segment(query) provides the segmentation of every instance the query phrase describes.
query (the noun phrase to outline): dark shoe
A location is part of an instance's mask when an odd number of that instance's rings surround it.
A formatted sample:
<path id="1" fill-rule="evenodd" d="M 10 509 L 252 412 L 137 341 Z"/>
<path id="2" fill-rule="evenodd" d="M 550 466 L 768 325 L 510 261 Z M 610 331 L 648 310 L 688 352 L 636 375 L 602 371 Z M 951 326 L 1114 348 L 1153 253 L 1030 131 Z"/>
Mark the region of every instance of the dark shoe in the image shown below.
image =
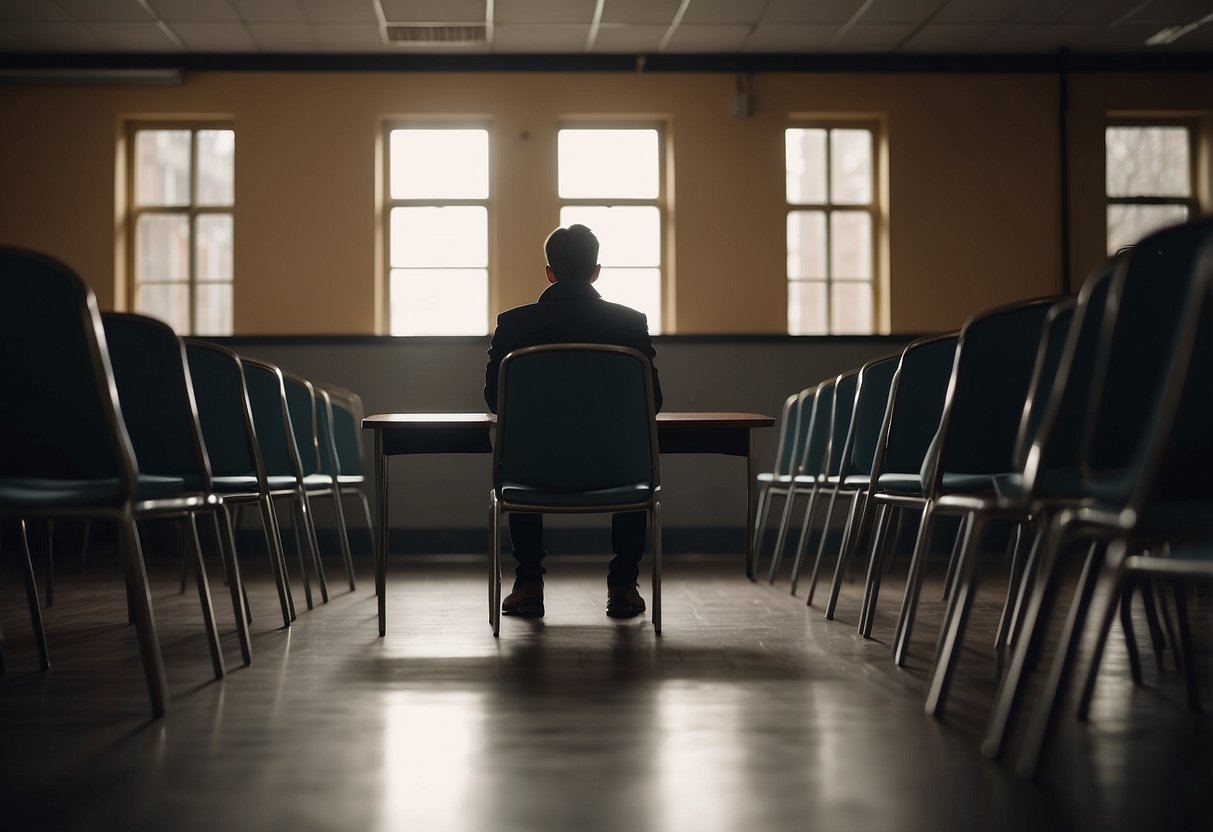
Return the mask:
<path id="1" fill-rule="evenodd" d="M 516 580 L 512 592 L 502 601 L 502 614 L 530 618 L 544 616 L 545 611 L 544 606 L 543 582 L 539 580 Z"/>
<path id="2" fill-rule="evenodd" d="M 606 613 L 608 617 L 617 618 L 629 618 L 634 617 L 644 612 L 646 608 L 645 602 L 639 593 L 637 587 L 633 585 L 608 585 L 608 595 Z"/>

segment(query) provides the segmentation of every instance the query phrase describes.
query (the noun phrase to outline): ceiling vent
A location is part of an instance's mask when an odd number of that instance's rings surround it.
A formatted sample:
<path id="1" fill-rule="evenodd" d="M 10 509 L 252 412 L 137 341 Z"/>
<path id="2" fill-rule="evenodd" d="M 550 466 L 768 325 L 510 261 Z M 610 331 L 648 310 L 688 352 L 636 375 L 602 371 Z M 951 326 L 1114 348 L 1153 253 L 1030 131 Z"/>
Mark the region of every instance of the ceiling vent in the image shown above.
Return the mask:
<path id="1" fill-rule="evenodd" d="M 416 46 L 472 46 L 486 44 L 486 27 L 481 25 L 411 24 L 385 24 L 386 39 L 389 43 Z"/>

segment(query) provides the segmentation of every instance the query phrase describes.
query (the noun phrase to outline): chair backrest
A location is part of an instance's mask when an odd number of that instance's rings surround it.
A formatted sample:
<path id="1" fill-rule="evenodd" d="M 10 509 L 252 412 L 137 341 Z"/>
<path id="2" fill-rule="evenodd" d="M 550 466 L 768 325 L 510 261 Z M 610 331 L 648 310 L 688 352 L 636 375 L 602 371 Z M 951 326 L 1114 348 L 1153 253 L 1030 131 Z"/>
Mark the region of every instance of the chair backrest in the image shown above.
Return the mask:
<path id="1" fill-rule="evenodd" d="M 805 429 L 795 473 L 800 475 L 819 476 L 824 470 L 829 441 L 830 415 L 832 411 L 835 379 L 829 379 L 822 382 L 816 387 L 807 425 Z"/>
<path id="2" fill-rule="evenodd" d="M 494 489 L 507 482 L 566 492 L 589 491 L 642 483 L 659 485 L 658 451 L 650 361 L 637 351 L 620 346 L 576 343 L 544 345 L 517 350 L 506 356 L 501 363 L 493 473 Z"/>
<path id="3" fill-rule="evenodd" d="M 264 488 L 264 469 L 260 457 L 241 360 L 234 352 L 209 342 L 188 337 L 185 341 L 186 352 L 200 425 L 213 477 L 255 476 Z"/>
<path id="4" fill-rule="evenodd" d="M 779 435 L 774 465 L 771 472 L 776 475 L 785 475 L 789 473 L 794 457 L 796 442 L 794 434 L 795 426 L 798 417 L 803 396 L 803 392 L 799 394 L 793 394 L 786 399 L 781 410 Z"/>
<path id="5" fill-rule="evenodd" d="M 360 397 L 351 391 L 325 384 L 324 389 L 329 394 L 332 407 L 332 430 L 340 475 L 355 476 L 363 476 L 365 471 L 361 436 L 361 421 L 363 417 L 363 407 Z"/>
<path id="6" fill-rule="evenodd" d="M 248 391 L 257 443 L 267 476 L 289 476 L 298 478 L 303 475 L 294 438 L 294 432 L 288 407 L 283 377 L 279 368 L 270 363 L 243 357 L 241 362 Z"/>
<path id="7" fill-rule="evenodd" d="M 307 476 L 321 472 L 319 437 L 319 419 L 316 394 L 313 385 L 307 380 L 289 373 L 283 373 L 283 380 L 295 445 L 298 453 L 302 475 Z"/>
<path id="8" fill-rule="evenodd" d="M 1039 434 L 1049 405 L 1049 397 L 1053 394 L 1056 378 L 1061 369 L 1069 333 L 1077 306 L 1076 298 L 1063 298 L 1055 303 L 1046 316 L 1028 393 L 1021 416 L 1012 458 L 1013 470 L 1021 470 L 1025 466 L 1029 450 Z"/>
<path id="9" fill-rule="evenodd" d="M 846 450 L 846 441 L 852 418 L 857 390 L 859 370 L 851 370 L 837 376 L 835 381 L 833 401 L 830 419 L 829 439 L 826 455 L 826 473 L 830 476 L 839 476 Z"/>
<path id="10" fill-rule="evenodd" d="M 209 491 L 211 486 L 209 462 L 203 440 L 184 348 L 176 333 L 166 324 L 156 319 L 135 314 L 107 313 L 102 316 L 108 348 L 128 432 L 134 447 L 141 473 L 182 477 L 191 490 Z"/>
<path id="11" fill-rule="evenodd" d="M 855 403 L 840 475 L 844 477 L 854 475 L 871 474 L 877 446 L 879 442 L 885 414 L 888 409 L 893 378 L 901 358 L 900 354 L 871 360 L 861 368 L 858 379 Z"/>
<path id="12" fill-rule="evenodd" d="M 334 407 L 330 393 L 318 384 L 313 386 L 316 397 L 316 435 L 319 454 L 320 473 L 330 476 L 338 476 L 341 472 L 339 459 L 333 432 L 333 417 Z"/>
<path id="13" fill-rule="evenodd" d="M 3 374 L 4 392 L 0 412 L 0 476 L 76 479 L 118 479 L 114 500 L 128 501 L 134 497 L 137 472 L 133 450 L 124 423 L 97 304 L 91 290 L 67 265 L 44 255 L 14 247 L 0 247 L 0 370 Z"/>
<path id="14" fill-rule="evenodd" d="M 903 352 L 894 378 L 873 470 L 874 475 L 887 473 L 918 474 L 939 427 L 959 336 L 956 332 L 920 338 L 907 346 Z"/>
<path id="15" fill-rule="evenodd" d="M 939 430 L 937 458 L 925 460 L 923 472 L 924 485 L 944 473 L 997 474 L 1014 470 L 1013 457 L 1023 411 L 1028 394 L 1046 316 L 1058 298 L 1045 298 L 1005 306 L 979 314 L 969 319 L 962 329 Z"/>

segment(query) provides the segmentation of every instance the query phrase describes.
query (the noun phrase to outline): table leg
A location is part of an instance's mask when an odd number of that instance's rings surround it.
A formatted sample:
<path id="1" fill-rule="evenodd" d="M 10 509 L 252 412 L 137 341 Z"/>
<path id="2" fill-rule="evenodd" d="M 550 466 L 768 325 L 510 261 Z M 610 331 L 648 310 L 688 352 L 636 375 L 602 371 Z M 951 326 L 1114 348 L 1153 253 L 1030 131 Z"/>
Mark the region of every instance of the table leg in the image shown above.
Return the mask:
<path id="1" fill-rule="evenodd" d="M 756 467 L 755 438 L 753 429 L 747 429 L 747 509 L 745 535 L 745 566 L 746 576 L 750 581 L 755 581 L 755 562 L 754 539 L 757 506 L 754 486 L 757 474 Z"/>
<path id="2" fill-rule="evenodd" d="M 388 550 L 388 538 L 390 530 L 388 522 L 388 468 L 383 446 L 383 431 L 375 431 L 375 463 L 377 494 L 377 521 L 379 532 L 376 544 L 376 571 L 375 580 L 378 608 L 379 636 L 384 637 L 386 630 L 386 570 Z"/>

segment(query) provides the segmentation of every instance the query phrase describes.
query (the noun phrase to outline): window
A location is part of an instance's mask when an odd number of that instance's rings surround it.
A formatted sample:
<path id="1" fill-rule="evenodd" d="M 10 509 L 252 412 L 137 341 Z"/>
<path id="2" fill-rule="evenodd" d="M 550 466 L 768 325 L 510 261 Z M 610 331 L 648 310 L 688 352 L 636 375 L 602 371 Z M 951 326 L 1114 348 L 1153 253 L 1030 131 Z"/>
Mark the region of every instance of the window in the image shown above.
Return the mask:
<path id="1" fill-rule="evenodd" d="M 560 225 L 584 224 L 599 238 L 601 271 L 596 287 L 605 299 L 626 305 L 645 313 L 651 333 L 662 331 L 662 270 L 663 213 L 661 137 L 656 128 L 577 128 L 561 129 L 558 134 L 558 194 L 561 201 Z"/>
<path id="2" fill-rule="evenodd" d="M 857 126 L 805 126 L 786 129 L 785 142 L 787 225 L 788 333 L 796 335 L 844 334 L 868 334 L 874 330 L 875 198 L 874 129 Z"/>
<path id="3" fill-rule="evenodd" d="M 1136 242 L 1149 233 L 1162 227 L 1183 221 L 1197 214 L 1198 208 L 1194 195 L 1193 130 L 1185 124 L 1124 124 L 1111 124 L 1105 129 L 1107 246 L 1109 254 Z"/>
<path id="4" fill-rule="evenodd" d="M 483 335 L 488 331 L 489 191 L 489 133 L 483 128 L 406 126 L 389 129 L 387 230 L 389 275 L 389 332 L 394 335 Z"/>
<path id="5" fill-rule="evenodd" d="M 134 127 L 129 142 L 131 181 L 129 258 L 135 311 L 164 320 L 180 334 L 231 335 L 233 328 L 234 176 L 235 137 L 233 129 L 208 124 L 204 126 Z"/>

